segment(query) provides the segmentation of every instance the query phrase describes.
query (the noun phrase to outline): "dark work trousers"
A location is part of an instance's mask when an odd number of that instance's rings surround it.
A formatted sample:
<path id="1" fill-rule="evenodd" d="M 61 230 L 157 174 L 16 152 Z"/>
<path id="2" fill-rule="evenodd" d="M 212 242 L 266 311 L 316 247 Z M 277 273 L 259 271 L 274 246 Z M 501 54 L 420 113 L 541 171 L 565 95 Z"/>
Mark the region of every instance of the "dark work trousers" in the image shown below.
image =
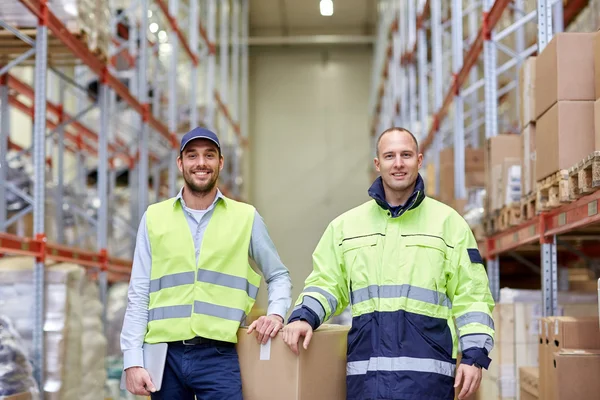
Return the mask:
<path id="1" fill-rule="evenodd" d="M 216 342 L 192 345 L 186 345 L 180 342 L 169 344 L 165 369 L 163 377 L 161 390 L 150 395 L 152 400 L 194 400 L 194 396 L 199 400 L 242 400 L 242 388 L 239 361 L 237 351 L 233 344 L 227 344 Z"/>

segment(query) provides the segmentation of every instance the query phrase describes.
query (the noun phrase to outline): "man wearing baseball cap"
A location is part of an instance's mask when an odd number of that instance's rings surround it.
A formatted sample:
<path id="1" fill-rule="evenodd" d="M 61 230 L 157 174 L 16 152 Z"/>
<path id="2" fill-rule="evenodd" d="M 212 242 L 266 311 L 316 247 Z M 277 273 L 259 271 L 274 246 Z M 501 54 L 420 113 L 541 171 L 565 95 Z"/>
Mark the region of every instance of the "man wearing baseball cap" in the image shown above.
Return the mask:
<path id="1" fill-rule="evenodd" d="M 256 332 L 257 340 L 265 343 L 280 331 L 291 303 L 291 282 L 288 271 L 281 261 L 261 217 L 253 206 L 225 197 L 216 186 L 223 164 L 220 143 L 216 133 L 204 128 L 196 128 L 182 137 L 177 165 L 184 178 L 184 186 L 176 197 L 149 206 L 142 219 L 138 231 L 125 318 L 121 338 L 127 387 L 132 394 L 149 396 L 153 399 L 224 399 L 233 400 L 242 399 L 240 368 L 235 346 L 238 329 L 254 305 L 261 278 L 250 266 L 249 257 L 254 260 L 267 282 L 269 300 L 267 314 L 251 324 L 247 333 Z M 168 348 L 161 388 L 157 390 L 145 368 L 143 345 L 167 342 Z"/>

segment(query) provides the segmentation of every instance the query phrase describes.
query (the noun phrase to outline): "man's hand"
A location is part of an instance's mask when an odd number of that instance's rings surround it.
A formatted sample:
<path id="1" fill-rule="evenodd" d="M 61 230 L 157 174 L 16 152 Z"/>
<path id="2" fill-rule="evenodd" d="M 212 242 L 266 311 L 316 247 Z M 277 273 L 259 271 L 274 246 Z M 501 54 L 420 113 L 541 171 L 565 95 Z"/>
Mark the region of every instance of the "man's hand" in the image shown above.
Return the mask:
<path id="1" fill-rule="evenodd" d="M 313 334 L 313 330 L 311 325 L 305 321 L 295 321 L 285 326 L 283 332 L 283 340 L 297 356 L 299 353 L 298 346 L 298 342 L 301 336 L 305 338 L 303 344 L 304 349 L 307 349 Z"/>
<path id="2" fill-rule="evenodd" d="M 278 315 L 273 314 L 268 316 L 261 316 L 250 325 L 246 334 L 250 334 L 256 330 L 257 340 L 259 343 L 266 344 L 269 338 L 274 338 L 282 328 L 284 322 L 282 317 Z"/>
<path id="3" fill-rule="evenodd" d="M 156 391 L 148 373 L 144 368 L 140 367 L 132 367 L 125 370 L 126 374 L 126 387 L 129 392 L 135 395 L 146 396 L 150 396 L 150 394 Z"/>
<path id="4" fill-rule="evenodd" d="M 477 391 L 480 385 L 482 377 L 482 370 L 478 367 L 465 364 L 460 364 L 457 369 L 454 388 L 457 388 L 461 386 L 461 380 L 462 382 L 462 389 L 459 394 L 458 397 L 459 400 L 463 400 L 467 399 Z"/>

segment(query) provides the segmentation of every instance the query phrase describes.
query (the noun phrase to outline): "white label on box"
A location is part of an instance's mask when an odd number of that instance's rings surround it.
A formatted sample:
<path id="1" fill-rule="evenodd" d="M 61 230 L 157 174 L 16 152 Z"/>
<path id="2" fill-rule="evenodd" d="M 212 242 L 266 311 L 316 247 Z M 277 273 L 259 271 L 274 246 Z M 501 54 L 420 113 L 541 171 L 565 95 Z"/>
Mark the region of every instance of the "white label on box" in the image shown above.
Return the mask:
<path id="1" fill-rule="evenodd" d="M 542 319 L 538 320 L 538 334 L 541 335 L 542 333 L 542 320 L 540 320 Z"/>
<path id="2" fill-rule="evenodd" d="M 558 320 L 555 320 L 555 335 L 558 336 L 559 332 L 559 324 Z"/>
<path id="3" fill-rule="evenodd" d="M 271 346 L 271 339 L 269 339 L 266 344 L 261 344 L 260 349 L 260 360 L 270 360 Z"/>

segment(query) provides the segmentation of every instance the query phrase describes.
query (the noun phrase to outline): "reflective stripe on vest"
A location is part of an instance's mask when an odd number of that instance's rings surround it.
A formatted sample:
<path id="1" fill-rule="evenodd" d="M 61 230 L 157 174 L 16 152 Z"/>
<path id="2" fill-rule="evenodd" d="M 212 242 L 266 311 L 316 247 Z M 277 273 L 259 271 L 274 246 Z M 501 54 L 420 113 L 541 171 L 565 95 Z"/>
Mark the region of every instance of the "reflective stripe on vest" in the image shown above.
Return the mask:
<path id="1" fill-rule="evenodd" d="M 236 342 L 238 328 L 252 308 L 258 293 L 261 278 L 249 265 L 248 252 L 255 211 L 251 206 L 228 199 L 218 200 L 201 243 L 200 256 L 196 262 L 194 242 L 181 203 L 172 199 L 149 207 L 146 217 L 152 255 L 148 328 L 145 341 L 149 343 L 176 341 L 199 336 L 222 341 Z"/>
<path id="2" fill-rule="evenodd" d="M 404 371 L 409 371 L 430 373 L 434 373 L 454 377 L 456 366 L 451 363 L 432 359 L 428 359 L 408 357 L 371 357 L 369 360 L 349 362 L 347 364 L 347 375 L 364 375 L 370 372 L 385 371 L 389 372 Z"/>

